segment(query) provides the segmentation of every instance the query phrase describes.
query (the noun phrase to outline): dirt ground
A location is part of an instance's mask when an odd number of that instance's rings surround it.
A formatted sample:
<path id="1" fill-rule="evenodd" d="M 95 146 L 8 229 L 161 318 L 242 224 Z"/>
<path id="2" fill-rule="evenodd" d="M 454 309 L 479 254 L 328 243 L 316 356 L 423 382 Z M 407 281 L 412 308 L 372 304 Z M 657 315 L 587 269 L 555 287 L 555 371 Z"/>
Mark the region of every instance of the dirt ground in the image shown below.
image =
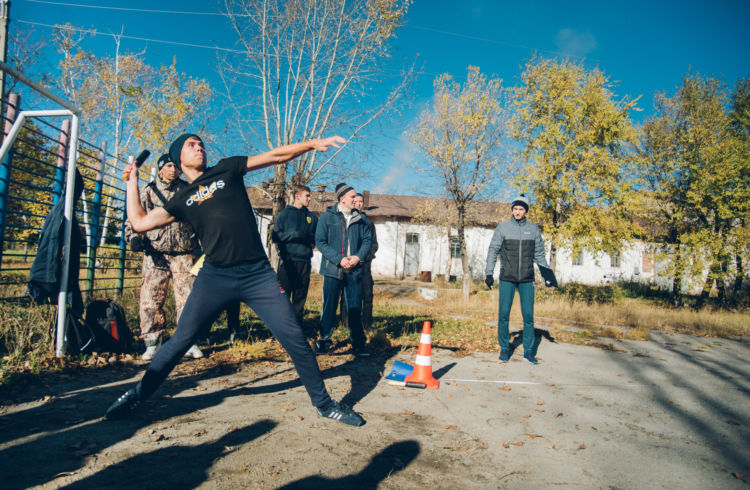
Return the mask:
<path id="1" fill-rule="evenodd" d="M 440 380 L 439 390 L 407 389 L 386 384 L 382 378 L 396 359 L 412 364 L 414 359 L 404 353 L 388 353 L 360 361 L 347 354 L 320 357 L 326 383 L 333 396 L 354 405 L 366 417 L 367 425 L 356 429 L 317 416 L 290 363 L 269 361 L 213 366 L 210 359 L 184 361 L 150 401 L 131 419 L 112 423 L 101 418 L 106 407 L 142 374 L 145 364 L 43 376 L 2 394 L 0 410 L 0 471 L 3 489 L 38 488 L 377 488 L 747 488 L 750 472 L 750 339 L 722 340 L 653 333 L 651 342 L 614 341 L 610 350 L 544 341 L 540 346 L 538 367 L 522 362 L 517 351 L 509 364 L 497 364 L 496 354 L 480 353 L 465 356 L 449 350 L 432 349 L 433 371 Z"/>

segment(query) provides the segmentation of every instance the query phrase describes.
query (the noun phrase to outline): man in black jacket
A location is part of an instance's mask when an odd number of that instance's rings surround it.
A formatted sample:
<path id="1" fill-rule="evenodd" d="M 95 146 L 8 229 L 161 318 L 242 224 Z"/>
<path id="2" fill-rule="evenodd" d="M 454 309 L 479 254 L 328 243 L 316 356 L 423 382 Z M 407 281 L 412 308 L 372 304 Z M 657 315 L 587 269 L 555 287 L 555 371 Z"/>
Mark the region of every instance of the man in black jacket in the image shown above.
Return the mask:
<path id="1" fill-rule="evenodd" d="M 371 246 L 370 251 L 365 258 L 363 262 L 362 285 L 362 313 L 361 313 L 363 328 L 368 331 L 372 326 L 373 294 L 374 283 L 371 268 L 372 262 L 378 249 L 378 244 L 375 226 L 371 218 L 367 218 L 367 222 L 371 235 Z M 364 197 L 361 193 L 357 193 L 354 202 L 354 208 L 367 217 L 363 210 L 364 202 Z"/>
<path id="2" fill-rule="evenodd" d="M 307 186 L 299 185 L 294 187 L 293 195 L 295 200 L 278 214 L 273 228 L 272 238 L 278 247 L 281 260 L 279 264 L 277 273 L 282 286 L 289 296 L 295 311 L 298 320 L 301 324 L 304 315 L 304 310 L 310 281 L 311 261 L 315 244 L 315 232 L 317 225 L 318 217 L 307 209 L 311 198 L 311 191 Z"/>

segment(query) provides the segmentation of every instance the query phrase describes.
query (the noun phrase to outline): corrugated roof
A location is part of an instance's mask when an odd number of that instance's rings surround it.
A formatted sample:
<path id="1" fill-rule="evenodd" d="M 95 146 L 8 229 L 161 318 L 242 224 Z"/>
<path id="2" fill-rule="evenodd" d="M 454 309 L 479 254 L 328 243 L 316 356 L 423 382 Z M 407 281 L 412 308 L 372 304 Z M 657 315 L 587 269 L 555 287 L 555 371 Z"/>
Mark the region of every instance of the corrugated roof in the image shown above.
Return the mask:
<path id="1" fill-rule="evenodd" d="M 440 221 L 445 222 L 447 218 L 455 219 L 456 212 L 455 208 L 449 199 L 420 196 L 409 196 L 370 193 L 365 212 L 369 216 L 408 220 Z M 467 225 L 494 226 L 501 220 L 506 219 L 509 215 L 510 203 L 478 201 L 468 204 Z M 272 208 L 272 202 L 269 192 L 259 187 L 247 187 L 247 191 L 253 207 L 260 211 L 270 212 Z M 335 193 L 329 192 L 311 191 L 312 197 L 309 209 L 319 215 L 328 207 L 336 202 Z"/>

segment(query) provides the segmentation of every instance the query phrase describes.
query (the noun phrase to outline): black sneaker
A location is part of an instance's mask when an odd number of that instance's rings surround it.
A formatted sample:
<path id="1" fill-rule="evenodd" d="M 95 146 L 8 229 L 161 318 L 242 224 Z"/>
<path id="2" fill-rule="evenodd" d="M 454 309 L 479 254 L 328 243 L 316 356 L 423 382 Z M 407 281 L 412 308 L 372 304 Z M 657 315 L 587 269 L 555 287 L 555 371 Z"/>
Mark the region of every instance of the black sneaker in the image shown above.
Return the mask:
<path id="1" fill-rule="evenodd" d="M 345 404 L 332 400 L 325 409 L 318 407 L 317 411 L 320 416 L 333 419 L 348 425 L 357 426 L 361 426 L 365 424 L 365 420 L 357 413 Z"/>
<path id="2" fill-rule="evenodd" d="M 331 346 L 331 340 L 322 339 L 315 342 L 315 354 L 317 355 L 327 354 Z"/>
<path id="3" fill-rule="evenodd" d="M 119 397 L 106 411 L 105 416 L 107 420 L 117 420 L 125 418 L 132 414 L 132 413 L 140 404 L 140 400 L 135 387 L 129 390 Z"/>
<path id="4" fill-rule="evenodd" d="M 510 351 L 507 349 L 502 349 L 499 356 L 499 361 L 503 363 L 507 363 L 509 361 L 510 357 Z"/>
<path id="5" fill-rule="evenodd" d="M 524 353 L 524 357 L 523 355 L 525 361 L 535 365 L 538 364 L 538 361 L 534 355 L 529 353 L 529 354 Z"/>

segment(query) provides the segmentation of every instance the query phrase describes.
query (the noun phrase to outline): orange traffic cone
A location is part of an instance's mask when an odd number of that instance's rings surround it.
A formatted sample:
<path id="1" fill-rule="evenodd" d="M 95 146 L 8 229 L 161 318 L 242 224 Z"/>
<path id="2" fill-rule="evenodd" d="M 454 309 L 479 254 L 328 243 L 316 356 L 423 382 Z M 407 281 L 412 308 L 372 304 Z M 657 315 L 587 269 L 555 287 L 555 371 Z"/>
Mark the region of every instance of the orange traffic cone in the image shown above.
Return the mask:
<path id="1" fill-rule="evenodd" d="M 439 385 L 439 381 L 435 379 L 432 374 L 431 361 L 431 322 L 426 320 L 423 324 L 423 328 L 417 353 L 413 374 L 405 378 L 405 382 L 414 382 L 423 383 L 427 388 L 438 389 Z"/>

